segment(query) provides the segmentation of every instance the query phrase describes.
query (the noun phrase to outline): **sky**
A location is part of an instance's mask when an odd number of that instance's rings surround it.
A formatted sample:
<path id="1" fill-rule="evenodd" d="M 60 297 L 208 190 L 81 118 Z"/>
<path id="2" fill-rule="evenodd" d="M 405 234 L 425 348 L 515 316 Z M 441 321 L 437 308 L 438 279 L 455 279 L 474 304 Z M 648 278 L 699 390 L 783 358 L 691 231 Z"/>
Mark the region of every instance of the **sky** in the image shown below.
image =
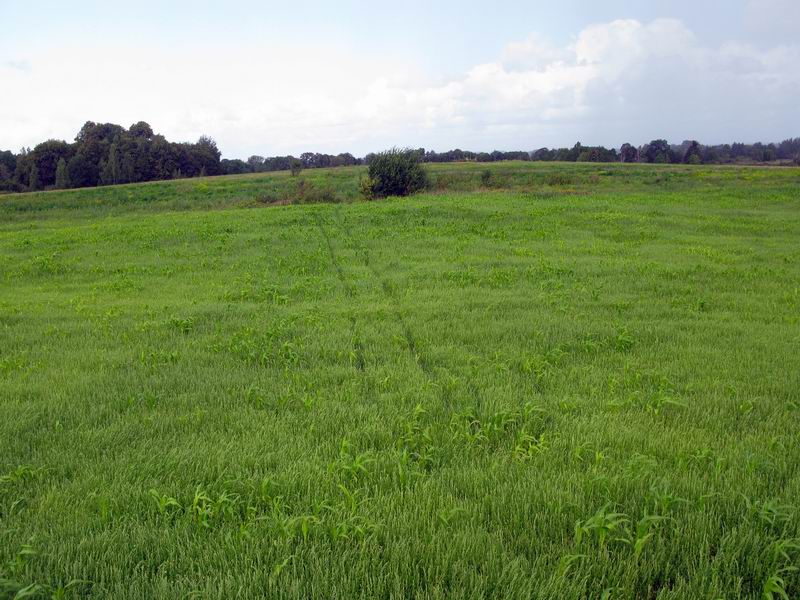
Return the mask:
<path id="1" fill-rule="evenodd" d="M 441 0 L 290 2 L 150 1 L 137 2 L 0 0 L 0 149 L 18 150 L 51 138 L 73 140 L 85 120 L 129 125 L 142 119 L 172 141 L 195 141 L 201 134 L 213 137 L 227 159 L 316 152 L 364 154 L 394 146 L 485 151 L 602 144 L 611 147 L 663 138 L 676 143 L 693 138 L 705 143 L 775 141 L 800 136 L 800 0 L 604 0 L 583 0 L 482 2 Z"/>

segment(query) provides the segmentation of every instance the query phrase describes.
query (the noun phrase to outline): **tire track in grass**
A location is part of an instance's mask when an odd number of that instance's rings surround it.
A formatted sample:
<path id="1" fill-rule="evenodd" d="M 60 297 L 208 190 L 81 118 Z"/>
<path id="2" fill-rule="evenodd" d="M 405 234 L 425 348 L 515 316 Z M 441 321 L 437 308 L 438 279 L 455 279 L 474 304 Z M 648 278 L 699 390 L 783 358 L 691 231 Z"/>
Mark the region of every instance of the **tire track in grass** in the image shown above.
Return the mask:
<path id="1" fill-rule="evenodd" d="M 329 235 L 319 214 L 315 212 L 314 215 L 317 226 L 326 244 L 331 262 L 337 274 L 338 279 L 350 301 L 352 306 L 352 302 L 356 296 L 356 291 L 352 284 L 347 278 L 338 259 Z M 360 371 L 364 371 L 365 367 L 365 356 L 364 349 L 356 318 L 354 314 L 349 314 L 348 317 L 350 325 L 350 333 L 353 346 L 353 361 L 356 367 Z"/>
<path id="2" fill-rule="evenodd" d="M 403 332 L 407 347 L 414 361 L 431 382 L 436 384 L 438 379 L 433 363 L 420 351 L 415 337 L 407 321 L 402 314 L 400 299 L 390 280 L 383 276 L 372 262 L 369 252 L 365 246 L 357 242 L 341 213 L 341 208 L 337 205 L 336 210 L 338 228 L 355 248 L 363 263 L 369 270 L 372 275 L 380 284 L 385 297 L 391 302 L 394 315 Z"/>

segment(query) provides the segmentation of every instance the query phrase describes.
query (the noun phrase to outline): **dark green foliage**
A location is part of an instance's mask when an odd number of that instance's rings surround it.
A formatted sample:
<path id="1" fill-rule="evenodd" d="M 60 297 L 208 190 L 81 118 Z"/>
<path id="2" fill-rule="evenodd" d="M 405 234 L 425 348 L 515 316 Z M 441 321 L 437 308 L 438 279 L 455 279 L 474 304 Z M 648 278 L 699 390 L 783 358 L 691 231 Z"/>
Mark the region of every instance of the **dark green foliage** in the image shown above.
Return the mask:
<path id="1" fill-rule="evenodd" d="M 0 151 L 0 164 L 5 168 L 7 173 L 13 173 L 16 168 L 17 157 L 13 153 L 9 151 Z"/>
<path id="2" fill-rule="evenodd" d="M 28 186 L 31 191 L 36 191 L 42 189 L 40 176 L 39 169 L 35 161 L 31 167 L 30 171 L 29 180 Z"/>
<path id="3" fill-rule="evenodd" d="M 198 176 L 201 171 L 207 176 L 211 176 L 220 174 L 220 162 L 221 154 L 214 140 L 207 136 L 201 136 L 193 148 L 188 149 L 196 162 Z"/>
<path id="4" fill-rule="evenodd" d="M 629 163 L 638 161 L 638 150 L 633 146 L 629 143 L 624 143 L 621 148 L 619 155 L 620 162 L 625 162 Z"/>
<path id="5" fill-rule="evenodd" d="M 236 175 L 251 172 L 249 165 L 246 162 L 239 159 L 222 159 L 220 167 L 221 167 L 222 174 Z"/>
<path id="6" fill-rule="evenodd" d="M 179 171 L 186 177 L 222 174 L 220 152 L 213 140 L 204 136 L 195 143 L 170 143 L 163 136 L 155 135 L 149 125 L 143 122 L 136 123 L 127 130 L 116 124 L 99 124 L 90 121 L 84 124 L 72 144 L 58 140 L 49 140 L 37 145 L 33 150 L 20 153 L 17 157 L 10 153 L 0 153 L 0 191 L 15 191 L 21 189 L 45 189 L 65 187 L 56 181 L 58 163 L 64 160 L 71 187 L 85 187 L 149 181 L 169 178 L 173 172 Z M 31 186 L 31 169 L 35 164 L 37 171 L 37 180 Z"/>
<path id="7" fill-rule="evenodd" d="M 653 140 L 643 148 L 641 154 L 643 162 L 652 163 L 670 163 L 675 162 L 673 153 L 669 144 L 666 140 L 661 139 L 659 140 Z"/>
<path id="8" fill-rule="evenodd" d="M 554 160 L 555 152 L 545 147 L 537 150 L 533 152 L 531 156 L 531 160 L 536 161 L 550 161 Z"/>
<path id="9" fill-rule="evenodd" d="M 11 151 L 0 151 L 0 193 L 5 192 L 19 191 L 18 185 L 14 180 L 14 173 L 16 172 L 17 164 L 17 158 Z"/>
<path id="10" fill-rule="evenodd" d="M 618 156 L 615 149 L 607 149 L 602 146 L 595 147 L 583 148 L 577 159 L 578 162 L 618 162 Z"/>
<path id="11" fill-rule="evenodd" d="M 703 164 L 702 153 L 702 149 L 697 141 L 691 141 L 684 153 L 683 158 L 683 162 L 687 164 Z"/>
<path id="12" fill-rule="evenodd" d="M 406 196 L 424 190 L 428 184 L 427 174 L 420 162 L 420 155 L 415 150 L 393 148 L 375 155 L 370 162 L 368 171 L 369 175 L 372 197 L 378 198 L 392 196 Z"/>
<path id="13" fill-rule="evenodd" d="M 141 121 L 129 127 L 129 134 L 134 138 L 139 138 L 148 140 L 153 139 L 154 133 L 150 125 L 145 122 Z"/>
<path id="14" fill-rule="evenodd" d="M 479 153 L 457 149 L 444 152 L 438 152 L 431 150 L 425 151 L 424 147 L 415 150 L 423 162 L 430 163 L 440 163 L 469 161 L 486 162 L 494 162 L 514 160 L 521 160 L 526 161 L 531 159 L 530 153 L 523 151 L 513 151 L 505 152 L 496 150 L 490 153 L 484 152 Z M 375 155 L 369 154 L 368 158 Z"/>
<path id="15" fill-rule="evenodd" d="M 119 156 L 116 143 L 112 143 L 110 147 L 107 159 L 101 162 L 101 185 L 110 185 L 122 183 L 121 168 Z"/>
<path id="16" fill-rule="evenodd" d="M 63 141 L 55 140 L 49 140 L 39 144 L 31 151 L 31 160 L 37 165 L 40 184 L 42 188 L 48 188 L 55 185 L 57 164 L 62 159 L 67 161 L 72 157 L 73 149 L 70 145 Z"/>
<path id="17" fill-rule="evenodd" d="M 83 152 L 79 151 L 68 163 L 68 173 L 69 171 L 72 186 L 78 188 L 95 186 L 99 178 L 99 165 L 92 162 Z"/>
<path id="18" fill-rule="evenodd" d="M 67 164 L 63 157 L 57 163 L 55 183 L 55 187 L 58 189 L 65 189 L 70 187 L 70 182 Z"/>
<path id="19" fill-rule="evenodd" d="M 0 193 L 29 190 L 31 166 L 35 162 L 38 169 L 38 188 L 56 188 L 56 169 L 59 160 L 64 159 L 69 173 L 70 187 L 89 187 L 101 184 L 130 183 L 207 175 L 231 175 L 277 171 L 290 171 L 297 176 L 299 168 L 314 169 L 370 164 L 377 155 L 371 152 L 362 160 L 347 152 L 336 155 L 306 152 L 298 158 L 290 155 L 270 157 L 254 155 L 244 161 L 237 159 L 223 159 L 214 141 L 204 136 L 195 143 L 172 143 L 154 132 L 146 122 L 137 122 L 127 130 L 117 125 L 86 122 L 72 144 L 56 140 L 50 140 L 15 155 L 10 151 L 0 152 Z M 713 164 L 723 163 L 746 164 L 777 162 L 783 165 L 797 164 L 800 156 L 800 138 L 789 138 L 777 144 L 748 144 L 738 143 L 707 146 L 691 140 L 672 146 L 665 140 L 657 140 L 638 148 L 626 142 L 618 151 L 600 146 L 584 146 L 579 142 L 570 148 L 540 148 L 532 152 L 518 151 L 475 152 L 458 149 L 442 152 L 418 148 L 412 151 L 422 163 L 530 161 L 595 162 L 630 162 Z M 112 145 L 116 148 L 117 158 L 112 157 Z M 366 188 L 362 196 L 372 196 Z"/>

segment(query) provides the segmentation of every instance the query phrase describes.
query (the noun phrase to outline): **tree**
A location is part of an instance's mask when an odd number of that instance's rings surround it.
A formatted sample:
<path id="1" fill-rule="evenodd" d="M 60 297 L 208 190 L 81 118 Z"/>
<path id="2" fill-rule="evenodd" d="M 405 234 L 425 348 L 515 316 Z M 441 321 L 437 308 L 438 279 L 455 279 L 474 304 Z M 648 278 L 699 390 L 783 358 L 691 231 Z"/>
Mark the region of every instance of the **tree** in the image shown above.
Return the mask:
<path id="1" fill-rule="evenodd" d="M 201 136 L 193 149 L 193 152 L 199 164 L 197 171 L 204 169 L 207 175 L 211 176 L 220 174 L 220 165 L 221 153 L 218 148 L 215 141 L 211 138 L 207 136 Z"/>
<path id="2" fill-rule="evenodd" d="M 298 176 L 303 169 L 303 163 L 301 159 L 293 158 L 290 163 L 290 170 L 292 176 Z"/>
<path id="3" fill-rule="evenodd" d="M 69 160 L 67 168 L 70 176 L 70 182 L 72 186 L 77 188 L 95 186 L 98 179 L 99 167 L 90 160 L 87 157 L 83 152 L 78 152 L 73 158 Z"/>
<path id="4" fill-rule="evenodd" d="M 652 141 L 643 148 L 641 154 L 647 163 L 669 163 L 674 162 L 671 148 L 666 140 L 660 139 Z"/>
<path id="5" fill-rule="evenodd" d="M 247 164 L 252 172 L 260 172 L 264 170 L 265 164 L 265 160 L 263 156 L 255 155 L 251 155 L 247 160 Z"/>
<path id="6" fill-rule="evenodd" d="M 242 174 L 250 172 L 248 164 L 239 159 L 223 159 L 221 162 L 221 174 L 225 175 L 234 174 Z"/>
<path id="7" fill-rule="evenodd" d="M 104 185 L 113 185 L 121 182 L 121 167 L 116 143 L 112 143 L 109 150 L 108 158 L 103 162 L 101 162 L 101 183 Z"/>
<path id="8" fill-rule="evenodd" d="M 10 151 L 2 151 L 0 154 L 0 163 L 6 168 L 8 173 L 13 173 L 16 168 L 17 157 Z"/>
<path id="9" fill-rule="evenodd" d="M 576 142 L 572 149 L 568 152 L 566 159 L 567 160 L 575 163 L 583 150 L 583 146 L 580 142 Z"/>
<path id="10" fill-rule="evenodd" d="M 73 150 L 71 146 L 64 141 L 51 139 L 37 145 L 30 154 L 32 161 L 36 163 L 39 174 L 40 183 L 43 188 L 51 187 L 55 184 L 57 165 L 60 159 L 68 160 L 71 158 Z"/>
<path id="11" fill-rule="evenodd" d="M 153 139 L 154 133 L 150 125 L 143 121 L 132 124 L 128 131 L 130 135 L 134 138 L 141 138 L 147 140 Z"/>
<path id="12" fill-rule="evenodd" d="M 615 149 L 607 149 L 601 145 L 597 147 L 584 147 L 578 157 L 576 162 L 616 162 L 618 159 L 617 153 Z"/>
<path id="13" fill-rule="evenodd" d="M 31 191 L 36 191 L 41 189 L 41 184 L 38 166 L 34 162 L 30 169 L 29 182 L 28 186 Z"/>
<path id="14" fill-rule="evenodd" d="M 702 149 L 699 143 L 693 140 L 689 144 L 684 153 L 683 158 L 683 162 L 687 164 L 702 164 L 703 161 L 702 156 Z"/>
<path id="15" fill-rule="evenodd" d="M 70 187 L 68 169 L 67 164 L 64 158 L 62 157 L 57 164 L 55 180 L 55 187 L 58 189 L 65 189 Z"/>
<path id="16" fill-rule="evenodd" d="M 620 161 L 628 163 L 638 161 L 638 150 L 633 146 L 629 143 L 624 143 L 620 149 Z"/>

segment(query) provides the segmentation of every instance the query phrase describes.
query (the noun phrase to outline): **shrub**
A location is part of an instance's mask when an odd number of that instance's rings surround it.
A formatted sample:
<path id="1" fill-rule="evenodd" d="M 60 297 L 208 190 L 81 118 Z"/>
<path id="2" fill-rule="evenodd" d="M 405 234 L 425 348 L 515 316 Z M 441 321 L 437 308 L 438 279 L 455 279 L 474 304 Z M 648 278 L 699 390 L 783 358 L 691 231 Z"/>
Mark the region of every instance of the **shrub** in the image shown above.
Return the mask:
<path id="1" fill-rule="evenodd" d="M 362 196 L 368 200 L 372 200 L 374 197 L 374 193 L 373 191 L 375 183 L 373 179 L 368 176 L 361 178 L 359 182 L 359 190 Z"/>
<path id="2" fill-rule="evenodd" d="M 418 152 L 411 150 L 403 150 L 394 148 L 375 155 L 371 159 L 368 172 L 369 176 L 368 184 L 362 184 L 362 194 L 365 190 L 363 186 L 368 185 L 365 196 L 375 198 L 391 196 L 404 196 L 418 192 L 426 188 L 428 184 L 427 174 L 420 162 L 420 157 Z"/>
<path id="3" fill-rule="evenodd" d="M 546 177 L 545 183 L 550 186 L 565 186 L 574 184 L 574 179 L 567 174 L 559 173 L 554 173 L 556 174 L 551 174 Z"/>
<path id="4" fill-rule="evenodd" d="M 339 201 L 334 190 L 329 184 L 321 185 L 316 185 L 310 181 L 301 178 L 297 183 L 296 202 L 301 204 L 310 203 L 333 203 Z"/>
<path id="5" fill-rule="evenodd" d="M 303 164 L 301 160 L 295 158 L 291 161 L 290 166 L 291 175 L 294 177 L 298 176 L 303 169 Z"/>
<path id="6" fill-rule="evenodd" d="M 486 169 L 481 172 L 480 177 L 481 183 L 483 187 L 490 187 L 492 183 L 492 172 L 488 169 Z"/>

